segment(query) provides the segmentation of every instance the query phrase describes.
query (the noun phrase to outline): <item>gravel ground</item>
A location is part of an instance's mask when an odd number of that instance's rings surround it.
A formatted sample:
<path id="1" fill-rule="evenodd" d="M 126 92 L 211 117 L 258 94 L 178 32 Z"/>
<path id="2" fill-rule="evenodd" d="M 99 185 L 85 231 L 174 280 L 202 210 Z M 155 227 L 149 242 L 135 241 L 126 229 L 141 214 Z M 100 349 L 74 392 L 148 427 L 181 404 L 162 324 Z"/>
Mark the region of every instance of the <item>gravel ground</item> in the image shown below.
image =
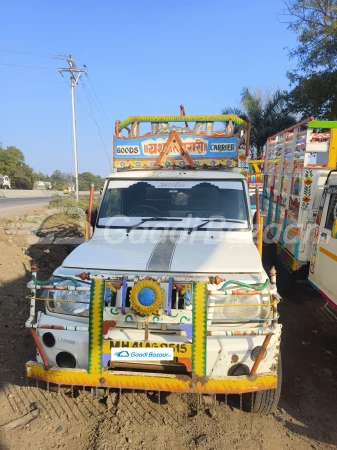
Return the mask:
<path id="1" fill-rule="evenodd" d="M 30 409 L 39 408 L 39 417 L 13 430 L 0 431 L 0 449 L 57 449 L 61 448 L 106 450 L 111 449 L 192 449 L 196 448 L 218 450 L 228 447 L 236 449 L 337 449 L 337 357 L 336 353 L 337 335 L 337 323 L 327 321 L 321 313 L 324 302 L 305 284 L 301 283 L 279 307 L 283 326 L 282 352 L 283 366 L 283 388 L 278 412 L 268 416 L 252 415 L 240 409 L 240 403 L 237 397 L 228 397 L 227 403 L 223 400 L 216 406 L 199 406 L 197 396 L 173 394 L 159 396 L 138 392 L 111 392 L 107 400 L 94 399 L 88 392 L 61 389 L 60 393 L 49 392 L 35 386 L 28 386 L 24 374 L 24 362 L 34 358 L 35 348 L 24 324 L 29 314 L 26 285 L 32 260 L 40 266 L 39 278 L 48 277 L 72 249 L 71 238 L 68 245 L 40 244 L 30 230 L 42 228 L 38 218 L 46 212 L 41 209 L 30 209 L 30 217 L 8 217 L 0 219 L 0 281 L 1 295 L 0 336 L 0 426 L 9 423 L 15 419 L 25 420 Z M 49 225 L 43 221 L 44 232 Z M 66 230 L 63 224 L 62 233 Z"/>

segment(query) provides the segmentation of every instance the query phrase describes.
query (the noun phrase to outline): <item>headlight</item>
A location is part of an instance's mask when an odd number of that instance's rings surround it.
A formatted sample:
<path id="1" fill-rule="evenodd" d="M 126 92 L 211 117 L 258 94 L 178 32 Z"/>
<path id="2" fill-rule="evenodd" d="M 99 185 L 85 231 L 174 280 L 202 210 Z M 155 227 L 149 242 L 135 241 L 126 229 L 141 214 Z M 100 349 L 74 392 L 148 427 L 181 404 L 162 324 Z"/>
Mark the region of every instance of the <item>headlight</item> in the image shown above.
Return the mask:
<path id="1" fill-rule="evenodd" d="M 215 322 L 221 322 L 221 319 L 229 319 L 233 320 L 238 319 L 238 321 L 251 320 L 260 318 L 261 319 L 265 319 L 269 316 L 271 307 L 269 306 L 270 302 L 270 296 L 262 296 L 258 295 L 242 295 L 209 295 L 208 319 L 213 320 Z"/>
<path id="2" fill-rule="evenodd" d="M 54 291 L 48 291 L 48 297 L 51 301 L 47 303 L 49 310 L 55 313 L 73 315 L 78 315 L 88 317 L 89 313 L 90 291 L 76 291 L 56 290 Z M 66 280 L 59 283 L 58 282 L 58 286 L 75 286 L 70 280 Z M 79 283 L 79 285 L 88 287 L 90 285 L 83 283 Z M 71 301 L 77 301 L 80 303 L 73 302 Z"/>

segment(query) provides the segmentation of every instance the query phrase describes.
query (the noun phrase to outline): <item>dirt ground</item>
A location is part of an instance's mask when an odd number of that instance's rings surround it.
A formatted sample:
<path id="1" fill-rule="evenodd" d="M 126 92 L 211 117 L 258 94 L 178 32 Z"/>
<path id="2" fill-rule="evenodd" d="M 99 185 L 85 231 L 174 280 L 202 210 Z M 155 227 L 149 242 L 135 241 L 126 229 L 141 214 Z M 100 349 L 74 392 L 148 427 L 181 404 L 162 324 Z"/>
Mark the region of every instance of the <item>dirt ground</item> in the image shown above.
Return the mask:
<path id="1" fill-rule="evenodd" d="M 79 230 L 70 222 L 57 223 L 54 218 L 45 217 L 52 212 L 39 208 L 31 208 L 27 211 L 13 212 L 0 219 L 0 282 L 1 294 L 0 341 L 0 426 L 21 418 L 37 407 L 40 415 L 29 423 L 13 430 L 0 431 L 0 450 L 29 449 L 93 449 L 97 450 L 120 449 L 192 449 L 196 448 L 218 450 L 226 448 L 263 450 L 276 449 L 337 449 L 337 322 L 331 322 L 322 315 L 324 303 L 305 283 L 298 284 L 292 295 L 284 299 L 280 307 L 281 321 L 283 325 L 282 353 L 283 365 L 283 388 L 278 413 L 267 416 L 252 415 L 240 409 L 240 401 L 236 396 L 221 401 L 218 406 L 199 406 L 196 396 L 172 394 L 158 396 L 140 392 L 111 392 L 109 398 L 103 401 L 92 397 L 89 392 L 64 390 L 54 393 L 28 385 L 24 375 L 24 362 L 34 358 L 35 350 L 32 340 L 24 324 L 29 315 L 28 291 L 26 285 L 32 260 L 39 265 L 39 279 L 47 278 L 74 247 L 72 237 L 80 238 Z M 62 238 L 62 243 L 54 244 L 56 238 Z"/>

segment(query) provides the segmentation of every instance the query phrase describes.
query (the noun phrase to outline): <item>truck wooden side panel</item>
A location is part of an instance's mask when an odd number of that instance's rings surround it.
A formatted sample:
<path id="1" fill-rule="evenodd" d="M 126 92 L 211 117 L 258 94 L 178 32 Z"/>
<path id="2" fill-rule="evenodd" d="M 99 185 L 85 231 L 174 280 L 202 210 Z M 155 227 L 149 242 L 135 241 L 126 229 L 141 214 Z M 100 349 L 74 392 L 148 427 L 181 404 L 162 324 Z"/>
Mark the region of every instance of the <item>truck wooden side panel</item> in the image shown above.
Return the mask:
<path id="1" fill-rule="evenodd" d="M 276 242 L 281 259 L 285 261 L 291 270 L 296 270 L 310 260 L 314 226 L 325 181 L 331 165 L 335 166 L 336 155 L 330 144 L 330 132 L 316 133 L 310 128 L 303 130 L 303 123 L 289 132 L 282 132 L 268 140 L 265 158 L 265 176 L 262 207 L 267 218 L 266 223 L 269 238 Z"/>

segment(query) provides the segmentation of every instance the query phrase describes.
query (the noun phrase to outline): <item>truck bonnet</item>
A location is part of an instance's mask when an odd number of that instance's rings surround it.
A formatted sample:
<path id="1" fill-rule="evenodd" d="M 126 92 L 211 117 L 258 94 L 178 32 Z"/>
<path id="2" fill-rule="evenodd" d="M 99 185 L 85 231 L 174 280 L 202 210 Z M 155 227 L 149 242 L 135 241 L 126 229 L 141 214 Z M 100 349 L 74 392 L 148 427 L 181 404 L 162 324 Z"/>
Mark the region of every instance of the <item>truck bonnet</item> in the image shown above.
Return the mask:
<path id="1" fill-rule="evenodd" d="M 176 272 L 192 274 L 199 273 L 259 273 L 263 270 L 259 254 L 252 240 L 251 233 L 239 233 L 240 237 L 235 240 L 233 235 L 226 239 L 210 239 L 205 243 L 205 237 L 197 234 L 192 243 L 187 239 L 182 239 L 184 231 L 171 233 L 168 237 L 164 231 L 156 231 L 156 239 L 154 235 L 138 244 L 128 236 L 120 242 L 110 243 L 101 237 L 94 237 L 89 241 L 81 245 L 68 256 L 63 263 L 64 268 L 75 268 L 91 270 L 107 270 L 117 272 Z"/>

